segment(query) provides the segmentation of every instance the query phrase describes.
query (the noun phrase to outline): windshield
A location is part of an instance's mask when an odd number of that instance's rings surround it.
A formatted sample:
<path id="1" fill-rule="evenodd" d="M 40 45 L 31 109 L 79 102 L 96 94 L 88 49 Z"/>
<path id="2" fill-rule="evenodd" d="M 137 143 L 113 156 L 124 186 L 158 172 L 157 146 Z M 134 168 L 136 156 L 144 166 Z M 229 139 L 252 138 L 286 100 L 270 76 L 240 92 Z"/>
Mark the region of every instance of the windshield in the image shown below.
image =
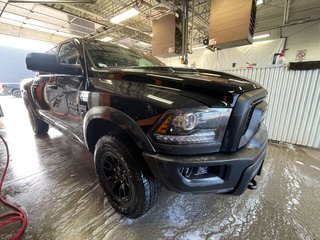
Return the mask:
<path id="1" fill-rule="evenodd" d="M 154 57 L 145 54 L 136 50 L 131 49 L 119 46 L 119 45 L 101 42 L 99 41 L 86 41 L 86 47 L 96 68 L 102 68 L 137 67 L 139 67 L 165 66 L 163 63 Z"/>

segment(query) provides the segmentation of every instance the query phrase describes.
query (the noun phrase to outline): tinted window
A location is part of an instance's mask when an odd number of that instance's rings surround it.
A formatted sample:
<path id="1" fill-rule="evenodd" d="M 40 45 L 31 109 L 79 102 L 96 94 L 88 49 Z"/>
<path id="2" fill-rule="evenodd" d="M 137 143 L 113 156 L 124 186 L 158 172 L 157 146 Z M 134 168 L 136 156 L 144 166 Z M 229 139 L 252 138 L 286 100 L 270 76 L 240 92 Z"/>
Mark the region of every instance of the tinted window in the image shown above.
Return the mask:
<path id="1" fill-rule="evenodd" d="M 74 42 L 69 42 L 61 45 L 58 56 L 58 60 L 60 63 L 67 64 L 80 64 L 79 59 L 79 55 L 76 49 Z"/>
<path id="2" fill-rule="evenodd" d="M 95 66 L 99 68 L 119 67 L 140 66 L 138 67 L 151 66 L 165 66 L 159 60 L 151 56 L 149 56 L 141 52 L 131 49 L 122 47 L 115 44 L 105 43 L 97 41 L 90 42 L 86 42 L 86 47 L 93 61 Z"/>

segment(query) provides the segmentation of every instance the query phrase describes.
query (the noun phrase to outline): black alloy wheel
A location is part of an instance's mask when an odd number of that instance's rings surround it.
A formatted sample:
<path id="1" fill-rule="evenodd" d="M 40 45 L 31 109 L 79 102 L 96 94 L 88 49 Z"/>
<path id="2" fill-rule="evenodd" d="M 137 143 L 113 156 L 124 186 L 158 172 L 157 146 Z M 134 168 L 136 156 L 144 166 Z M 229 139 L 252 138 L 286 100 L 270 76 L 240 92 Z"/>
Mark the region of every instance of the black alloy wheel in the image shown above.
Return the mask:
<path id="1" fill-rule="evenodd" d="M 161 185 L 151 176 L 143 172 L 139 160 L 143 162 L 143 159 L 137 159 L 143 155 L 137 155 L 137 149 L 129 148 L 124 142 L 113 136 L 106 135 L 99 139 L 95 147 L 94 158 L 96 171 L 100 184 L 113 208 L 120 213 L 130 218 L 136 218 L 141 216 L 144 214 L 154 205 L 158 198 L 161 190 Z"/>
<path id="2" fill-rule="evenodd" d="M 128 170 L 126 169 L 118 158 L 112 154 L 108 153 L 106 153 L 103 157 L 102 163 L 103 165 L 103 177 L 104 177 L 107 184 L 108 189 L 113 198 L 117 201 L 123 203 L 127 202 L 130 200 L 132 193 L 132 185 L 131 187 L 132 182 L 130 180 L 130 175 L 128 174 Z"/>

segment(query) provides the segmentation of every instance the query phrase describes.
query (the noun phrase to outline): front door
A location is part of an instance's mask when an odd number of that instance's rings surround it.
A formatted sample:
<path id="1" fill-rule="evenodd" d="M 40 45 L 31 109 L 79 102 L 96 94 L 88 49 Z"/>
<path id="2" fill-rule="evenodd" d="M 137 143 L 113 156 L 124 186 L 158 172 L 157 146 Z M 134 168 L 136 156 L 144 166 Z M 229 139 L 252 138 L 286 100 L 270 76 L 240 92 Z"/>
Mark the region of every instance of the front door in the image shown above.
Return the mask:
<path id="1" fill-rule="evenodd" d="M 75 134 L 81 139 L 83 139 L 83 135 L 82 126 L 83 122 L 80 110 L 79 102 L 80 96 L 79 98 L 80 91 L 84 89 L 85 79 L 81 76 L 77 76 L 61 74 L 57 74 L 50 78 L 45 87 L 45 98 L 48 105 L 50 109 L 48 114 L 49 114 L 51 118 L 63 128 Z M 74 41 L 70 41 L 61 45 L 58 54 L 58 60 L 60 64 L 80 65 L 80 55 L 77 49 L 77 47 Z"/>

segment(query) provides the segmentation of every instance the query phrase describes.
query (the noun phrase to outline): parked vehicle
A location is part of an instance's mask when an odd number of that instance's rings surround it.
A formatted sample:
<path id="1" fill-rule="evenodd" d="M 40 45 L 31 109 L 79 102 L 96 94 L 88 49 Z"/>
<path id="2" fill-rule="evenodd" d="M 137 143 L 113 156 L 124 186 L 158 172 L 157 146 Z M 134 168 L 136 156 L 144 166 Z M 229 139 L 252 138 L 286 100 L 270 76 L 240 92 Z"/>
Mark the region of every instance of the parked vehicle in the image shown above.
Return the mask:
<path id="1" fill-rule="evenodd" d="M 26 79 L 22 79 L 19 86 L 20 92 L 22 93 L 24 88 L 24 84 L 33 80 L 35 78 L 24 78 Z"/>
<path id="2" fill-rule="evenodd" d="M 131 218 L 139 217 L 148 211 L 156 202 L 162 185 L 170 190 L 182 193 L 198 193 L 211 192 L 241 195 L 249 185 L 251 189 L 256 187 L 255 176 L 260 175 L 267 148 L 267 130 L 262 122 L 267 108 L 266 97 L 267 91 L 257 83 L 226 73 L 208 70 L 167 67 L 155 58 L 136 51 L 113 44 L 87 39 L 72 39 L 62 43 L 47 54 L 33 53 L 29 54 L 26 59 L 27 68 L 39 72 L 34 80 L 27 81 L 23 87 L 23 97 L 28 110 L 32 127 L 36 134 L 45 134 L 51 125 L 87 147 L 93 153 L 96 172 L 101 185 L 112 206 L 119 212 Z"/>
<path id="3" fill-rule="evenodd" d="M 20 87 L 20 83 L 0 83 L 0 90 L 2 94 L 15 96 L 16 97 L 21 97 Z"/>

